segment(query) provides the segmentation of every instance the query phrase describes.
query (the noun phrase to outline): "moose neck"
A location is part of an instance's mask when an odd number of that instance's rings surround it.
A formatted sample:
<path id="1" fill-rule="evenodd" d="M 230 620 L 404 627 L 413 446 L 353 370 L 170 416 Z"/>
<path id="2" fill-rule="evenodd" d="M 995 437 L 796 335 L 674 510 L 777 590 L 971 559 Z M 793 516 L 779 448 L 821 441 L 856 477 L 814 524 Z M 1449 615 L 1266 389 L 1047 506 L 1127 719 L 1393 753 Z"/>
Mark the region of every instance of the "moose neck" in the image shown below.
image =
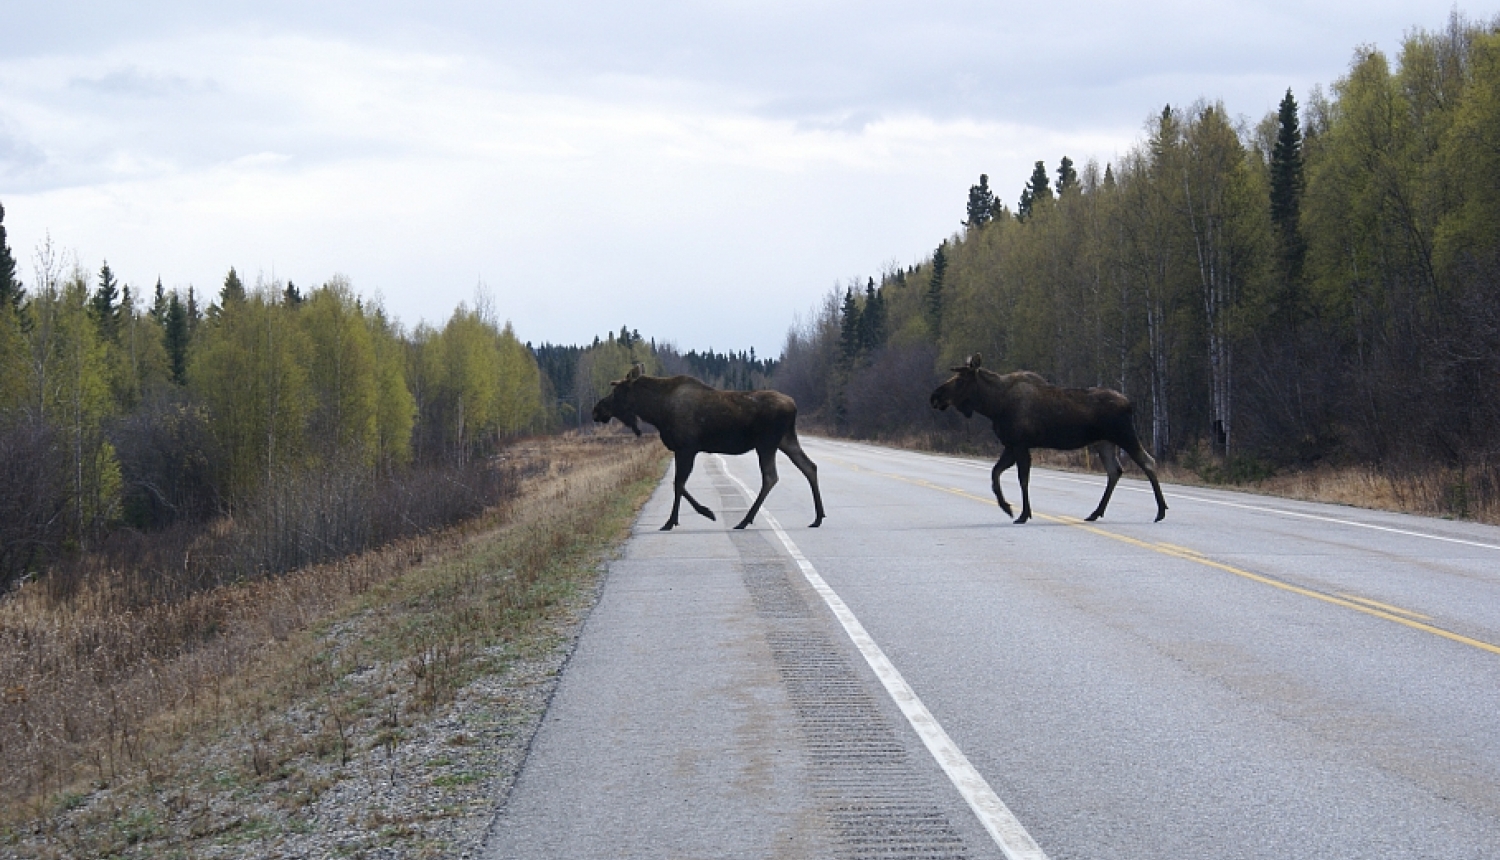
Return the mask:
<path id="1" fill-rule="evenodd" d="M 975 390 L 970 399 L 970 403 L 975 412 L 992 419 L 997 417 L 1009 393 L 1010 384 L 1006 377 L 987 369 L 976 369 Z"/>
<path id="2" fill-rule="evenodd" d="M 632 408 L 636 416 L 659 428 L 665 417 L 667 396 L 674 387 L 673 381 L 665 378 L 643 376 L 632 382 Z"/>

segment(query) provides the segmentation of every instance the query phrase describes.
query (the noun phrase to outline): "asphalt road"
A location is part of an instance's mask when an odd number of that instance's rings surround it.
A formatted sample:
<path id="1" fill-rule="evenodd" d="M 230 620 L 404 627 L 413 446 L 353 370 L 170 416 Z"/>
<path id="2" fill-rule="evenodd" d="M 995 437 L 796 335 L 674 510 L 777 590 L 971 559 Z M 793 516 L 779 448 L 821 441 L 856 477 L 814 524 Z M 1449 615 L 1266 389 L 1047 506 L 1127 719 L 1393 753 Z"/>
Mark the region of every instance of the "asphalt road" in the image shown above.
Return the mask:
<path id="1" fill-rule="evenodd" d="M 688 487 L 721 516 L 712 523 L 684 509 L 681 528 L 658 533 L 672 498 L 666 481 L 648 504 L 622 557 L 614 562 L 513 792 L 500 808 L 485 849 L 487 858 L 680 857 L 1422 858 L 1500 858 L 1500 528 L 1167 485 L 1168 518 L 1156 524 L 1148 486 L 1126 476 L 1101 522 L 1081 523 L 1102 492 L 1103 476 L 1032 471 L 1033 523 L 1013 526 L 988 494 L 988 462 L 804 439 L 819 472 L 829 519 L 814 531 L 807 484 L 783 457 L 780 482 L 755 526 L 731 532 L 758 480 L 754 457 L 702 458 Z M 1005 480 L 1008 498 L 1020 499 L 1012 471 Z"/>

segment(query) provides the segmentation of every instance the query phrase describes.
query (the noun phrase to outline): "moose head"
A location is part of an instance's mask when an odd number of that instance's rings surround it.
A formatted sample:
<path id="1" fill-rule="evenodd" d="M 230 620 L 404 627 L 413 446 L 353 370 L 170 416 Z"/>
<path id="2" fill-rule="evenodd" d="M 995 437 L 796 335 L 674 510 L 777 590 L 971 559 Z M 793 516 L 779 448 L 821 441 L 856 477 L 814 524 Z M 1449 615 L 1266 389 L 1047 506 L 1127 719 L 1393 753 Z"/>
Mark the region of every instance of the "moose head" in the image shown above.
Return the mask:
<path id="1" fill-rule="evenodd" d="M 967 418 L 972 417 L 974 410 L 974 398 L 977 385 L 978 371 L 982 361 L 980 353 L 974 353 L 965 364 L 949 368 L 955 375 L 936 389 L 930 397 L 931 406 L 939 410 L 943 410 L 952 405 Z"/>
<path id="2" fill-rule="evenodd" d="M 635 382 L 644 375 L 644 364 L 636 363 L 623 379 L 610 382 L 612 389 L 610 394 L 597 402 L 592 411 L 592 417 L 595 422 L 606 423 L 612 418 L 616 418 L 640 436 L 642 432 L 639 426 L 636 411 L 634 392 Z"/>

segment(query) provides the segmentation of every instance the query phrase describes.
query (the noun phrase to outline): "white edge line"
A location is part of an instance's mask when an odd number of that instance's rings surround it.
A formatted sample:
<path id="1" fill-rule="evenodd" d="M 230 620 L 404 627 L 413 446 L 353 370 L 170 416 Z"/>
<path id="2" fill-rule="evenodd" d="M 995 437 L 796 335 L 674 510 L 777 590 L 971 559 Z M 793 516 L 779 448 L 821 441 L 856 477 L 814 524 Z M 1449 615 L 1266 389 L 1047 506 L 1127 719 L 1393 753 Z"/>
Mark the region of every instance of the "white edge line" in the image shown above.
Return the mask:
<path id="1" fill-rule="evenodd" d="M 1173 498 L 1180 498 L 1208 504 L 1218 505 L 1289 517 L 1307 519 L 1431 540 L 1500 551 L 1500 545 L 1409 530 L 1307 513 L 1207 498 L 1174 491 Z M 1044 476 L 1050 479 L 1075 483 L 1092 483 L 1082 479 L 1069 477 L 1055 472 Z M 991 470 L 991 466 L 955 459 L 962 466 L 987 472 Z M 1122 483 L 1117 489 L 1133 492 L 1149 492 L 1149 488 L 1129 486 Z M 919 457 L 930 456 L 920 452 L 897 451 L 893 453 Z M 1043 470 L 1033 470 L 1034 475 Z"/>
<path id="2" fill-rule="evenodd" d="M 933 716 L 848 607 L 800 551 L 771 514 L 763 509 L 759 514 L 771 527 L 814 590 L 821 596 L 923 742 L 1005 855 L 1010 860 L 1047 860 L 1046 855 Z M 723 457 L 716 455 L 719 467 L 741 490 L 747 501 L 755 497 L 748 487 L 729 471 Z"/>

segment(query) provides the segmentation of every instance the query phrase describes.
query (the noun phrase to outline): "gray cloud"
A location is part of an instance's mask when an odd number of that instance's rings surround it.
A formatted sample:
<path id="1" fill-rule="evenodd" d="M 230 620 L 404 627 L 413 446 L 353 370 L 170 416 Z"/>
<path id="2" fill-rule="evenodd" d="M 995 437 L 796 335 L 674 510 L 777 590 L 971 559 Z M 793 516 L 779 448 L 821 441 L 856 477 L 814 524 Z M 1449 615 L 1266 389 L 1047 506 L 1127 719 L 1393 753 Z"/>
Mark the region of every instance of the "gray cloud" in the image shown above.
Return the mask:
<path id="1" fill-rule="evenodd" d="M 147 72 L 131 65 L 96 77 L 74 77 L 67 82 L 69 87 L 78 90 L 112 96 L 121 96 L 141 98 L 169 98 L 195 93 L 209 93 L 217 91 L 218 85 L 212 81 L 195 82 L 179 75 Z"/>
<path id="2" fill-rule="evenodd" d="M 30 185 L 30 180 L 46 163 L 46 155 L 41 149 L 23 136 L 15 122 L 5 115 L 0 114 L 0 176 L 10 188 L 19 190 Z"/>

